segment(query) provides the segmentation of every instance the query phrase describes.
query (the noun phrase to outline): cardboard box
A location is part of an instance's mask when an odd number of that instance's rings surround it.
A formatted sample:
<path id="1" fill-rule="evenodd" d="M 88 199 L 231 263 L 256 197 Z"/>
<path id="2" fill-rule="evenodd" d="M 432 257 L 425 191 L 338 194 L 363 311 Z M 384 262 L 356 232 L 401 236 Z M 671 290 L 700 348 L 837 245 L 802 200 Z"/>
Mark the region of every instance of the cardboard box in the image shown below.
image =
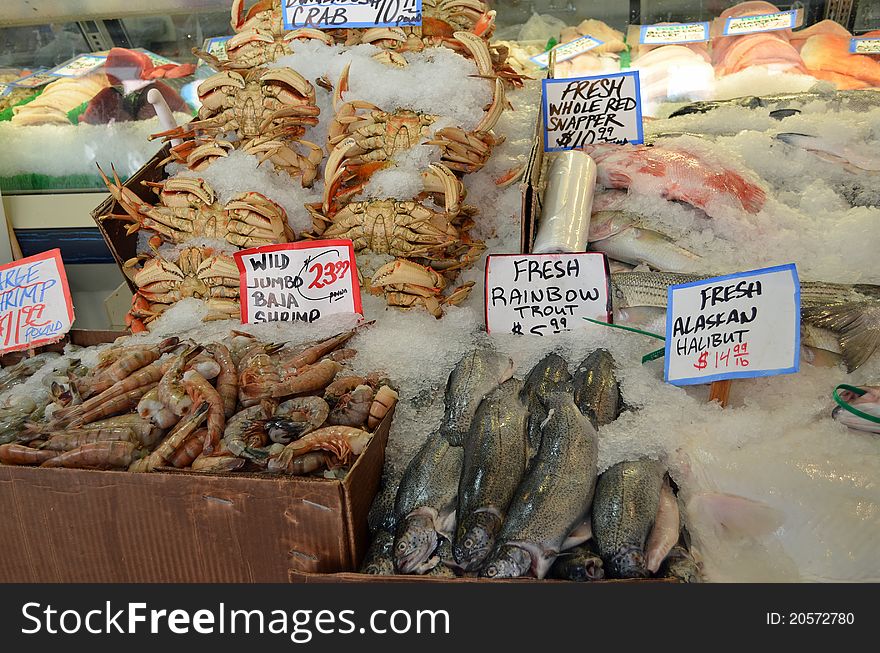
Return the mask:
<path id="1" fill-rule="evenodd" d="M 130 234 L 125 233 L 132 222 L 108 217 L 110 215 L 125 216 L 125 212 L 119 204 L 112 196 L 108 196 L 91 214 L 109 249 L 133 293 L 137 291 L 137 287 L 125 273 L 123 267 L 124 262 L 136 256 L 138 237 L 137 232 Z M 157 201 L 157 196 L 150 188 L 144 185 L 142 181 L 159 182 L 165 179 L 164 166 L 160 163 L 168 157 L 170 145 L 167 144 L 131 177 L 122 186 L 142 200 L 154 205 Z"/>
<path id="2" fill-rule="evenodd" d="M 5 520 L 0 535 L 0 582 L 288 582 L 291 570 L 328 573 L 355 569 L 368 548 L 367 516 L 381 477 L 393 411 L 381 422 L 371 441 L 343 480 L 251 474 L 210 475 L 184 471 L 144 473 L 12 466 L 0 465 L 0 512 Z M 69 339 L 76 344 L 87 345 L 113 341 L 121 332 L 70 331 Z"/>

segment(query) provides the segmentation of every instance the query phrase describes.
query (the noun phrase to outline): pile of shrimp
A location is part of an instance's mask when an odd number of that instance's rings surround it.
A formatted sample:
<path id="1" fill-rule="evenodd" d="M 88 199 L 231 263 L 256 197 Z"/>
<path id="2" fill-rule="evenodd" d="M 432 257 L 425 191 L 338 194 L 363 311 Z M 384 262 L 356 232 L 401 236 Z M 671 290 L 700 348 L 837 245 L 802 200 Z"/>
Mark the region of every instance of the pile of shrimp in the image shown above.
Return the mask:
<path id="1" fill-rule="evenodd" d="M 226 338 L 203 344 L 174 337 L 149 345 L 128 343 L 125 337 L 102 351 L 94 368 L 73 363 L 51 377 L 51 390 L 39 410 L 8 407 L 11 415 L 0 449 L 0 464 L 100 469 L 126 469 L 132 472 L 168 471 L 174 469 L 220 473 L 239 471 L 300 475 L 317 474 L 340 477 L 365 449 L 376 428 L 396 404 L 398 396 L 390 382 L 378 373 L 363 377 L 354 375 L 344 365 L 357 351 L 343 347 L 354 334 L 353 330 L 319 341 L 294 346 L 263 342 L 250 335 L 234 331 Z"/>

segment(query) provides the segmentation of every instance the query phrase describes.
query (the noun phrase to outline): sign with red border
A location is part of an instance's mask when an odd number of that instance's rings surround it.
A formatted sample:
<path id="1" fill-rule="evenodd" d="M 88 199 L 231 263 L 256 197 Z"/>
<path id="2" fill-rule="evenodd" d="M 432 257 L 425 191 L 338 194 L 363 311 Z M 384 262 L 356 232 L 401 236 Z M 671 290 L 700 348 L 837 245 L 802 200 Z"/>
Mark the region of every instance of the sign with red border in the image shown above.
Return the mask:
<path id="1" fill-rule="evenodd" d="M 74 320 L 73 306 L 60 249 L 54 249 L 0 266 L 0 353 L 29 349 L 59 341 L 70 329 Z"/>
<path id="2" fill-rule="evenodd" d="M 604 254 L 597 252 L 490 255 L 487 259 L 485 278 L 485 315 L 487 330 L 490 334 L 496 333 L 529 334 L 543 336 L 586 327 L 585 317 L 610 322 L 612 310 L 609 268 Z"/>
<path id="3" fill-rule="evenodd" d="M 233 254 L 240 273 L 241 323 L 256 324 L 277 321 L 290 321 L 313 322 L 326 315 L 340 313 L 362 313 L 361 296 L 352 240 L 321 240 L 270 245 L 247 249 Z"/>

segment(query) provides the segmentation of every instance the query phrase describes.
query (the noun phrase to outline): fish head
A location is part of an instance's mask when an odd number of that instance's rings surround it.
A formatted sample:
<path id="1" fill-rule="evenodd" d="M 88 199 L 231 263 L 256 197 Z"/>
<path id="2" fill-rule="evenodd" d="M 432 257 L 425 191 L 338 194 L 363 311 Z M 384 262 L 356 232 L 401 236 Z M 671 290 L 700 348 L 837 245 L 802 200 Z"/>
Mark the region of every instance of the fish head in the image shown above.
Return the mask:
<path id="1" fill-rule="evenodd" d="M 480 577 L 491 578 L 514 578 L 523 576 L 529 571 L 532 565 L 531 555 L 523 549 L 515 546 L 503 545 L 500 549 L 496 549 L 490 557 L 480 572 Z"/>
<path id="2" fill-rule="evenodd" d="M 644 552 L 641 546 L 627 544 L 620 547 L 607 561 L 608 572 L 611 577 L 618 578 L 645 578 L 650 576 L 647 566 Z"/>
<path id="3" fill-rule="evenodd" d="M 437 535 L 433 521 L 428 515 L 409 515 L 400 526 L 394 543 L 393 554 L 395 565 L 399 572 L 406 574 L 417 573 L 423 573 L 437 564 L 425 567 L 437 546 Z"/>
<path id="4" fill-rule="evenodd" d="M 840 392 L 840 397 L 854 408 L 869 415 L 880 418 L 880 388 L 867 387 L 865 394 L 861 395 L 845 390 Z M 880 424 L 874 422 L 854 414 L 839 405 L 832 410 L 832 418 L 852 429 L 876 433 L 880 433 Z"/>
<path id="5" fill-rule="evenodd" d="M 390 556 L 383 556 L 374 560 L 366 566 L 364 568 L 362 573 L 373 575 L 394 575 L 395 571 L 394 566 L 394 562 Z"/>
<path id="6" fill-rule="evenodd" d="M 453 551 L 455 560 L 461 565 L 464 570 L 471 570 L 477 568 L 485 559 L 494 545 L 496 534 L 501 525 L 501 518 L 496 512 L 487 510 L 473 512 L 460 524 Z"/>
<path id="7" fill-rule="evenodd" d="M 602 560 L 599 556 L 589 554 L 575 555 L 567 564 L 567 579 L 580 582 L 588 582 L 604 579 L 605 573 Z"/>

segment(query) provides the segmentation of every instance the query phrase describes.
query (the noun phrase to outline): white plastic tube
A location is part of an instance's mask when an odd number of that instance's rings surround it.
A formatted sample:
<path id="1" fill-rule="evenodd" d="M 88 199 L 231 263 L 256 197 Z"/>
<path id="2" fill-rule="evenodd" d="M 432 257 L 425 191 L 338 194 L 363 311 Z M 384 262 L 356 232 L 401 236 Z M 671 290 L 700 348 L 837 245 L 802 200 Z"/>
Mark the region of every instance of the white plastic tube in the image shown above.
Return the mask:
<path id="1" fill-rule="evenodd" d="M 597 166 L 590 156 L 581 151 L 572 150 L 558 153 L 549 166 L 548 178 L 540 220 L 532 252 L 538 254 L 585 252 L 587 247 L 593 199 L 597 176 Z"/>
<path id="2" fill-rule="evenodd" d="M 148 91 L 147 98 L 148 102 L 153 106 L 163 130 L 166 131 L 176 128 L 178 126 L 168 105 L 160 91 L 154 88 Z M 172 146 L 176 146 L 182 143 L 182 139 L 173 139 L 170 141 Z"/>

